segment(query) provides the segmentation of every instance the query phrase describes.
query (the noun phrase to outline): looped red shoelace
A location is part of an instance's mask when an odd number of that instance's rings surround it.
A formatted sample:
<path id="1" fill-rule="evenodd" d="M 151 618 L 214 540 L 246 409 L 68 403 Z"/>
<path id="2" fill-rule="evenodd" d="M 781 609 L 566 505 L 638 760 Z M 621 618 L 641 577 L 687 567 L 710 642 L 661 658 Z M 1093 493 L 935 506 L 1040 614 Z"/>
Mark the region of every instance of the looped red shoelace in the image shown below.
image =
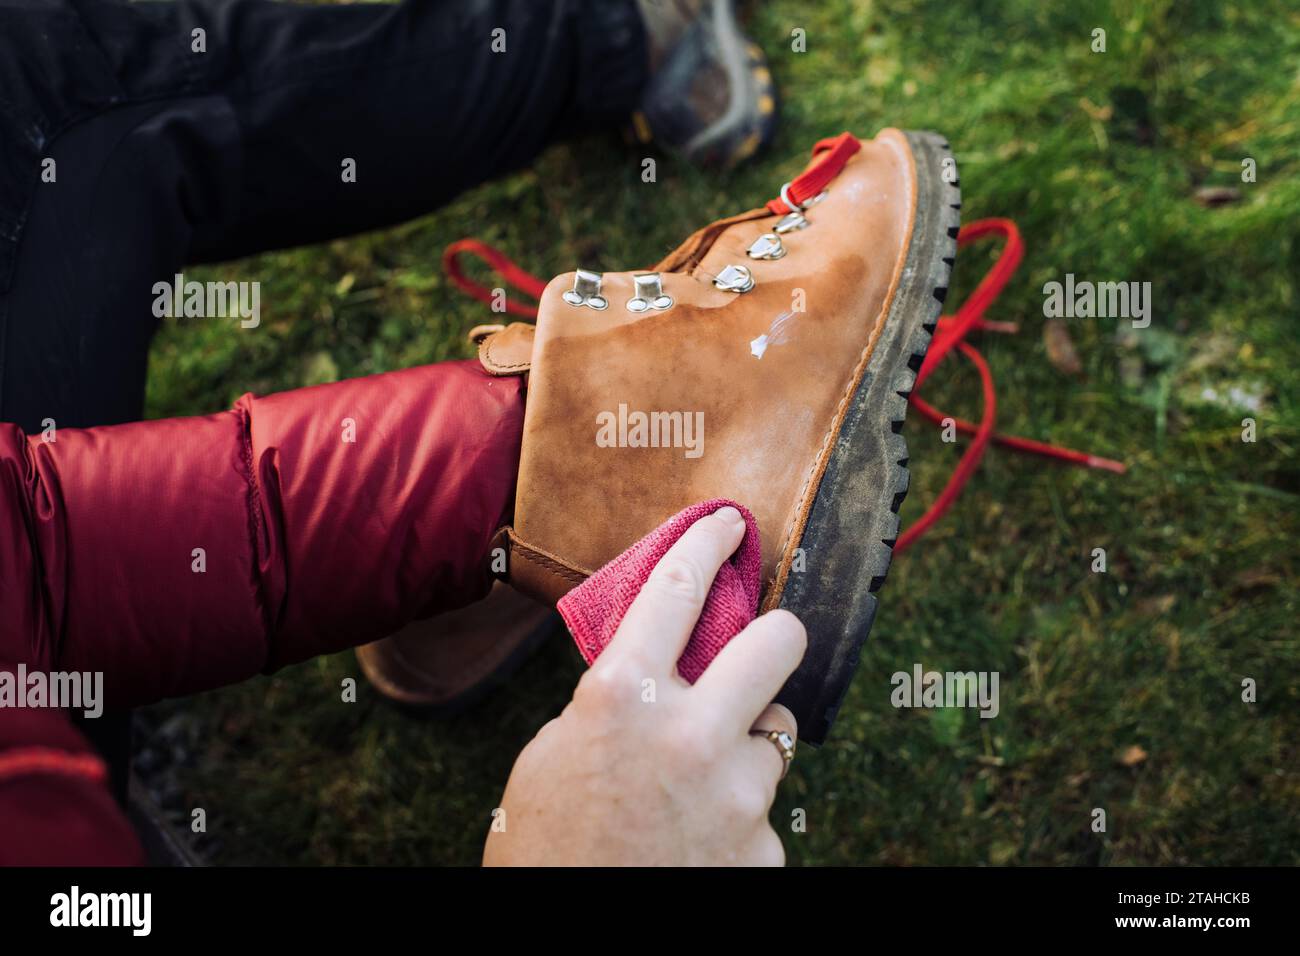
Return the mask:
<path id="1" fill-rule="evenodd" d="M 444 270 L 452 281 L 461 291 L 490 306 L 494 306 L 494 291 L 470 280 L 464 273 L 459 262 L 459 255 L 470 254 L 483 260 L 510 285 L 535 299 L 540 299 L 546 283 L 517 265 L 502 252 L 478 240 L 467 238 L 451 243 L 444 251 L 442 261 Z M 538 312 L 537 305 L 513 302 L 507 298 L 503 303 L 505 310 L 514 314 L 535 318 Z"/>
<path id="2" fill-rule="evenodd" d="M 1023 453 L 1034 454 L 1071 464 L 1123 473 L 1127 468 L 1121 462 L 1029 439 L 998 434 L 993 431 L 996 414 L 996 394 L 991 372 L 981 354 L 963 339 L 972 329 L 1011 334 L 1019 329 L 1014 323 L 991 322 L 983 318 L 984 312 L 997 298 L 1023 258 L 1024 248 L 1017 226 L 1009 219 L 994 218 L 975 221 L 961 228 L 958 235 L 958 247 L 990 235 L 1003 235 L 1006 241 L 998 258 L 971 295 L 959 306 L 954 315 L 940 317 L 925 359 L 918 373 L 909 401 L 928 420 L 941 426 L 950 419 L 957 430 L 973 438 L 943 490 L 922 516 L 899 537 L 894 549 L 901 552 L 914 542 L 945 513 L 958 496 L 978 465 L 991 441 Z M 941 413 L 918 396 L 917 392 L 936 366 L 955 347 L 976 367 L 981 379 L 984 409 L 979 425 Z"/>
<path id="3" fill-rule="evenodd" d="M 1016 324 L 984 320 L 984 312 L 997 298 L 1023 259 L 1024 246 L 1014 221 L 998 218 L 976 221 L 961 228 L 957 238 L 959 247 L 991 235 L 1002 235 L 1006 242 L 996 262 L 953 315 L 940 317 L 924 362 L 918 373 L 909 401 L 926 418 L 942 427 L 947 419 L 962 433 L 973 437 L 939 496 L 896 541 L 895 552 L 904 551 L 946 513 L 970 479 L 991 442 L 1025 453 L 1042 456 L 1069 464 L 1124 473 L 1127 467 L 1121 462 L 1033 440 L 995 433 L 996 397 L 992 375 L 981 354 L 964 339 L 973 330 L 1007 333 L 1018 331 Z M 979 425 L 943 414 L 918 396 L 917 391 L 935 368 L 954 347 L 972 362 L 981 378 L 984 408 Z M 546 283 L 511 261 L 505 254 L 477 240 L 463 239 L 449 245 L 443 255 L 444 268 L 455 285 L 474 298 L 491 305 L 495 293 L 465 276 L 457 257 L 470 253 L 483 260 L 515 288 L 539 300 Z M 819 141 L 813 148 L 813 159 L 808 168 L 790 183 L 786 194 L 799 206 L 823 191 L 862 145 L 848 132 Z M 518 315 L 536 317 L 537 306 L 505 300 L 504 309 Z M 792 211 L 784 198 L 770 200 L 765 207 L 777 216 Z"/>
<path id="4" fill-rule="evenodd" d="M 812 149 L 812 160 L 807 168 L 789 184 L 788 197 L 800 207 L 828 187 L 852 156 L 862 149 L 860 141 L 847 131 L 838 136 L 819 140 Z M 768 202 L 765 207 L 775 215 L 783 215 L 794 211 L 784 197 L 779 197 Z"/>

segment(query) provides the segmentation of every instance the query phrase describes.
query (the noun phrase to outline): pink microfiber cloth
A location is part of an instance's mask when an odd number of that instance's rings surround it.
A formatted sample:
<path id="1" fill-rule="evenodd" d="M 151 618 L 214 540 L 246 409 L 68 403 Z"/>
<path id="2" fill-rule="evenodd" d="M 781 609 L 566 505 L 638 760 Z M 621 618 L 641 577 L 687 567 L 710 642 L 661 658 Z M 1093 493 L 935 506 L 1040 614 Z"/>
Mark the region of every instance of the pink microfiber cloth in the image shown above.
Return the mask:
<path id="1" fill-rule="evenodd" d="M 715 578 L 696 625 L 676 668 L 683 678 L 693 684 L 724 646 L 756 617 L 761 587 L 761 550 L 757 521 L 745 507 L 726 499 L 712 499 L 684 509 L 619 555 L 558 601 L 558 608 L 588 665 L 594 662 L 615 634 L 623 618 L 657 563 L 695 521 L 728 505 L 738 509 L 747 527 L 737 551 L 723 564 Z"/>

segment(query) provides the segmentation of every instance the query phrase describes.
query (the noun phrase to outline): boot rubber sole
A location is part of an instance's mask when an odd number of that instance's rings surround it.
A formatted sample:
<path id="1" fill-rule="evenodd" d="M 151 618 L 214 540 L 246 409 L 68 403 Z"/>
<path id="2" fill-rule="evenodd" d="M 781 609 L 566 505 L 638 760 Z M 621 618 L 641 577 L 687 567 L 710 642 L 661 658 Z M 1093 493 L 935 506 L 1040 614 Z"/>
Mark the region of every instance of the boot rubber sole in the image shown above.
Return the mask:
<path id="1" fill-rule="evenodd" d="M 909 485 L 907 444 L 901 432 L 914 382 L 926 353 L 948 289 L 960 225 L 960 186 L 948 141 L 932 132 L 905 132 L 913 155 L 917 185 L 917 207 L 903 271 L 880 337 L 857 386 L 819 487 L 799 545 L 805 554 L 806 571 L 790 573 L 778 606 L 794 612 L 807 628 L 808 648 L 803 661 L 776 698 L 797 717 L 800 742 L 823 744 L 846 693 L 877 610 L 877 592 L 886 579 L 899 529 L 899 512 Z"/>
<path id="2" fill-rule="evenodd" d="M 554 610 L 539 605 L 521 613 L 530 619 L 516 646 L 487 673 L 450 695 L 421 685 L 422 669 L 408 665 L 403 669 L 403 660 L 383 662 L 371 652 L 372 644 L 356 648 L 356 659 L 366 679 L 385 700 L 409 716 L 444 720 L 454 718 L 472 709 L 510 681 L 518 670 L 558 631 L 563 629 L 563 621 Z M 430 634 L 428 640 L 438 640 L 440 635 Z M 400 673 L 387 673 L 386 668 L 397 669 Z M 494 600 L 490 593 L 484 601 Z"/>

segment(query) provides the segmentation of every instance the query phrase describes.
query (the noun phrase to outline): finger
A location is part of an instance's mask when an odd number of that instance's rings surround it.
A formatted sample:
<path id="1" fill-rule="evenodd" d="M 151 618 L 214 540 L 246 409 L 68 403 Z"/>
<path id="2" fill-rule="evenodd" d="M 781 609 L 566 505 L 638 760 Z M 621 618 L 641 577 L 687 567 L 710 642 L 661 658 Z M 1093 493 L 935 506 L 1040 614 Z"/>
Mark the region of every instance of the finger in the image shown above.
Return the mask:
<path id="1" fill-rule="evenodd" d="M 764 709 L 774 698 L 802 658 L 806 647 L 806 636 L 803 626 L 793 614 L 784 610 L 774 610 L 754 620 L 723 648 L 696 682 L 691 694 L 699 704 L 712 708 L 725 707 L 725 732 L 746 733 Z"/>
<path id="2" fill-rule="evenodd" d="M 765 707 L 753 724 L 750 730 L 755 731 L 778 731 L 787 733 L 792 737 L 797 738 L 798 732 L 797 720 L 791 711 L 781 703 L 773 702 Z"/>
<path id="3" fill-rule="evenodd" d="M 771 703 L 763 711 L 754 723 L 750 738 L 750 749 L 755 750 L 755 760 L 765 781 L 769 781 L 773 787 L 773 794 L 776 786 L 786 773 L 786 761 L 778 744 L 770 740 L 765 734 L 774 731 L 789 734 L 791 738 L 797 740 L 797 722 L 793 714 L 785 707 L 778 703 Z M 756 731 L 763 731 L 765 735 L 758 735 Z"/>
<path id="4" fill-rule="evenodd" d="M 745 530 L 744 520 L 736 509 L 728 506 L 698 520 L 681 535 L 655 567 L 625 616 L 615 636 L 602 656 L 632 654 L 661 673 L 672 673 L 694 627 L 717 571 L 739 545 Z"/>
<path id="5" fill-rule="evenodd" d="M 765 821 L 763 826 L 749 844 L 747 857 L 742 865 L 759 867 L 781 867 L 785 865 L 785 850 L 781 839 L 772 828 L 770 824 Z"/>

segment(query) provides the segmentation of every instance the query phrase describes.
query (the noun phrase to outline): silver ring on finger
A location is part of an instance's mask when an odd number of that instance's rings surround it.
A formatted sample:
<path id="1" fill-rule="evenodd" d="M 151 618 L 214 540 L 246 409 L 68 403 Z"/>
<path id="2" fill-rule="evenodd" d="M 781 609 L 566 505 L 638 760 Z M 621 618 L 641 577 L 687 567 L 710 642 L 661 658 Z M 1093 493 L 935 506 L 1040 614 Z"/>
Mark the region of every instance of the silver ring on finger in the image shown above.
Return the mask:
<path id="1" fill-rule="evenodd" d="M 750 731 L 751 736 L 763 737 L 773 743 L 777 748 L 783 760 L 783 766 L 780 780 L 784 779 L 788 772 L 795 755 L 796 741 L 792 735 L 786 731 L 755 728 Z"/>

